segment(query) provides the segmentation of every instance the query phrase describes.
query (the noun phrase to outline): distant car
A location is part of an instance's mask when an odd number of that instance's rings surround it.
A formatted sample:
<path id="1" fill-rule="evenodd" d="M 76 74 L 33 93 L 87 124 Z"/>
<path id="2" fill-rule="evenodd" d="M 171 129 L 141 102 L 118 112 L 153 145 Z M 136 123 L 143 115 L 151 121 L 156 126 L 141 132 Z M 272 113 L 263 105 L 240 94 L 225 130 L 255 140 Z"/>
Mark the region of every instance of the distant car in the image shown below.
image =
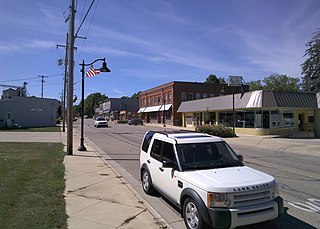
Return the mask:
<path id="1" fill-rule="evenodd" d="M 129 126 L 130 125 L 143 125 L 143 120 L 135 118 L 131 119 L 128 121 Z"/>
<path id="2" fill-rule="evenodd" d="M 108 121 L 104 118 L 100 117 L 96 117 L 94 120 L 94 127 L 108 127 Z"/>

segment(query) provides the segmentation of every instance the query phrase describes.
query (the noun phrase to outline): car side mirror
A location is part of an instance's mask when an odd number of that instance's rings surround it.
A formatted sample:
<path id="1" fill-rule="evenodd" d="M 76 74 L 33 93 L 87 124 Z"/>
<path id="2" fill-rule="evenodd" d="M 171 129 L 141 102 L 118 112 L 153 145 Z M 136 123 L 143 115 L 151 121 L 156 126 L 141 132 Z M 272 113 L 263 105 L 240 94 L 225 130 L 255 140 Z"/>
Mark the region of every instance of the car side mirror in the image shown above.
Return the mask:
<path id="1" fill-rule="evenodd" d="M 243 155 L 237 155 L 239 160 L 242 162 L 243 162 Z"/>
<path id="2" fill-rule="evenodd" d="M 176 163 L 174 161 L 170 160 L 164 160 L 163 163 L 163 167 L 166 168 L 172 168 L 176 169 L 177 167 Z"/>

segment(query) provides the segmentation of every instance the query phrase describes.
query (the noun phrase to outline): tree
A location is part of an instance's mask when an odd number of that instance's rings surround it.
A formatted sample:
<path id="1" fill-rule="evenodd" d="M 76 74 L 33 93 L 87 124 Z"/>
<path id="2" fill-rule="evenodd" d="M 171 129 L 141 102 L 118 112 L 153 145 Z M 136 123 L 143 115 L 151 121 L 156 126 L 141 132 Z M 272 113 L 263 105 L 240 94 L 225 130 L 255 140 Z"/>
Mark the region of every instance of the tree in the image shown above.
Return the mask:
<path id="1" fill-rule="evenodd" d="M 320 90 L 320 28 L 318 28 L 314 34 L 314 35 L 310 41 L 306 43 L 307 50 L 305 51 L 305 55 L 303 56 L 307 56 L 307 58 L 303 64 L 301 64 L 303 77 L 302 78 L 302 87 L 304 91 L 319 92 Z"/>
<path id="2" fill-rule="evenodd" d="M 261 81 L 262 80 L 256 80 L 258 81 L 253 81 L 249 82 L 249 90 L 252 91 L 258 90 L 262 90 L 263 88 Z"/>
<path id="3" fill-rule="evenodd" d="M 270 91 L 289 92 L 296 92 L 300 91 L 300 80 L 299 78 L 289 77 L 286 75 L 273 74 L 268 77 L 265 77 L 263 81 L 264 85 L 264 90 Z"/>
<path id="4" fill-rule="evenodd" d="M 215 75 L 211 74 L 206 78 L 205 83 L 215 83 L 222 84 L 226 84 L 226 80 L 224 78 L 220 77 L 219 78 Z"/>
<path id="5" fill-rule="evenodd" d="M 286 75 L 273 74 L 267 77 L 266 77 L 262 80 L 252 81 L 249 83 L 249 87 L 250 91 L 257 90 L 275 91 L 284 92 L 296 92 L 300 91 L 300 79 L 298 78 L 290 77 Z"/>
<path id="6" fill-rule="evenodd" d="M 103 94 L 99 93 L 92 93 L 85 99 L 84 104 L 84 114 L 88 116 L 89 117 L 93 117 L 94 113 L 94 109 L 98 107 L 100 102 L 107 99 L 108 97 Z"/>
<path id="7" fill-rule="evenodd" d="M 131 96 L 131 99 L 138 99 L 141 92 L 140 90 L 139 92 L 135 93 Z"/>

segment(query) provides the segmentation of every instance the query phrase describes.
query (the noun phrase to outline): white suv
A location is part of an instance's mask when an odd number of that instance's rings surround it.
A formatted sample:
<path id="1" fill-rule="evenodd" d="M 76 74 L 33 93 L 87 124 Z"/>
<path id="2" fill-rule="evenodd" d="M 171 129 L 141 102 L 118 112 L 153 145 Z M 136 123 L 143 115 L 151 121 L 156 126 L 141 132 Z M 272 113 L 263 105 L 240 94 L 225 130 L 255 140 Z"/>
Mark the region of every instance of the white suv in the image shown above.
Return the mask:
<path id="1" fill-rule="evenodd" d="M 94 120 L 94 127 L 108 127 L 108 122 L 105 118 L 101 117 L 96 117 Z"/>
<path id="2" fill-rule="evenodd" d="M 219 137 L 192 132 L 187 133 L 167 132 L 158 132 L 148 131 L 145 135 L 141 146 L 140 161 L 140 169 L 142 186 L 145 193 L 151 194 L 156 190 L 179 208 L 187 228 L 196 229 L 202 228 L 206 224 L 216 228 L 231 228 L 275 219 L 283 213 L 283 199 L 279 196 L 275 179 L 271 176 L 246 166 L 242 162 L 242 156 L 236 155 L 229 145 Z"/>

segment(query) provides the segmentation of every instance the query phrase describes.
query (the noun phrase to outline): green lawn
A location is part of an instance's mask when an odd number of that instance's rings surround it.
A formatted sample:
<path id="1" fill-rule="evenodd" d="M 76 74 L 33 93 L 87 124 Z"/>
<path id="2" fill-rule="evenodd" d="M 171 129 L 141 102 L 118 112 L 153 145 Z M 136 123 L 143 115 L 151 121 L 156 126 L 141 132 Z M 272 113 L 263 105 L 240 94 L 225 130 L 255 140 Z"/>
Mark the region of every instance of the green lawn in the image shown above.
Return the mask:
<path id="1" fill-rule="evenodd" d="M 64 157 L 63 144 L 59 143 L 0 143 L 0 228 L 67 228 L 67 216 L 65 210 L 65 202 L 63 193 L 65 188 L 64 175 L 65 168 L 63 162 Z"/>
<path id="2" fill-rule="evenodd" d="M 1 128 L 0 131 L 4 131 L 17 132 L 60 132 L 61 128 L 60 126 L 57 126 L 53 127 L 46 127 L 30 128 L 15 128 L 9 129 Z"/>

